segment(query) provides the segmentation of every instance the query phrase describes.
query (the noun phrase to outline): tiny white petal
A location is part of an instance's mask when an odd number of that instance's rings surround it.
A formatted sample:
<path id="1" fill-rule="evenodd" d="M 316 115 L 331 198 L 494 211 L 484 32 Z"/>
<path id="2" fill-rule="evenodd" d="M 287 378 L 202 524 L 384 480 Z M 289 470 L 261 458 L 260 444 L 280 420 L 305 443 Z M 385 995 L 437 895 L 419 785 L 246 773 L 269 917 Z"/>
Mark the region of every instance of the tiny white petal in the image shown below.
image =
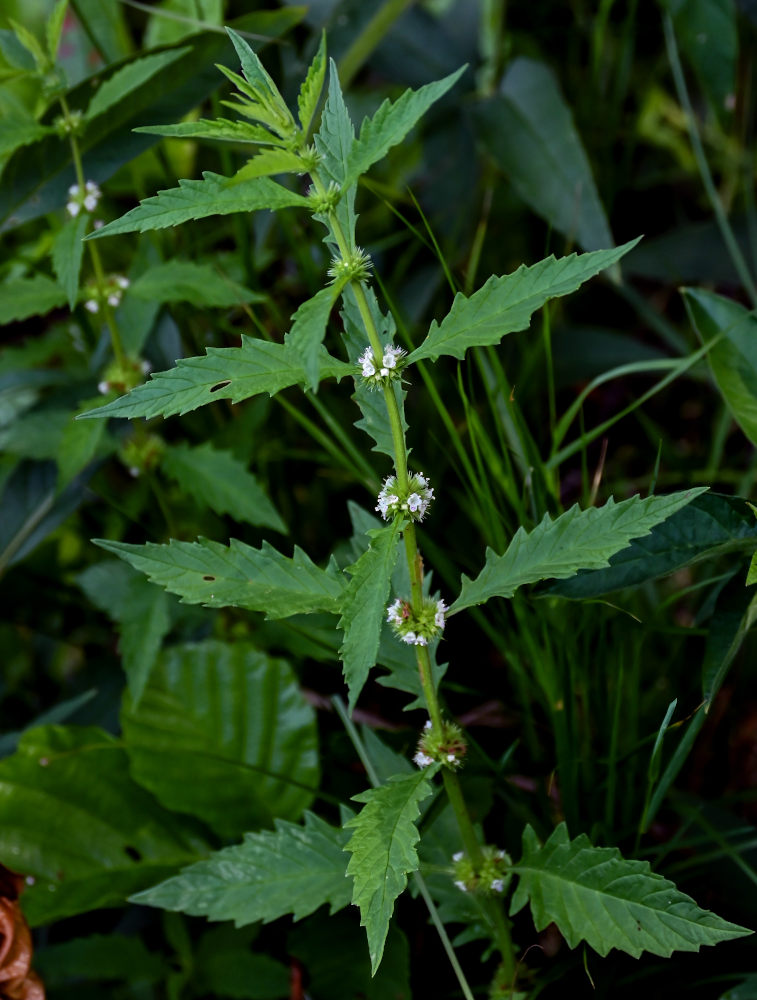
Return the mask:
<path id="1" fill-rule="evenodd" d="M 431 729 L 433 724 L 431 720 L 429 718 L 424 725 L 424 729 L 427 730 Z"/>
<path id="2" fill-rule="evenodd" d="M 152 371 L 152 367 L 149 361 L 143 360 L 140 367 L 143 374 L 148 374 Z"/>
<path id="3" fill-rule="evenodd" d="M 493 879 L 489 887 L 494 891 L 499 893 L 503 892 L 504 888 L 504 884 L 502 879 Z"/>
<path id="4" fill-rule="evenodd" d="M 416 635 L 414 631 L 409 631 L 402 637 L 404 642 L 408 644 L 416 644 Z"/>
<path id="5" fill-rule="evenodd" d="M 135 466 L 131 466 L 128 471 L 129 471 L 130 475 L 135 478 L 139 476 L 140 472 L 139 468 Z"/>
<path id="6" fill-rule="evenodd" d="M 447 760 L 449 763 L 453 763 L 457 760 L 455 754 L 449 753 L 451 754 L 447 754 Z"/>
<path id="7" fill-rule="evenodd" d="M 97 313 L 99 310 L 99 305 L 97 301 L 93 299 L 90 299 L 85 302 L 85 308 L 92 313 Z"/>
<path id="8" fill-rule="evenodd" d="M 94 221 L 93 226 L 95 230 L 101 229 L 102 228 L 104 224 L 103 220 L 98 219 Z"/>
<path id="9" fill-rule="evenodd" d="M 455 862 L 459 862 L 464 856 L 464 852 L 460 851 L 453 854 L 452 859 Z"/>
<path id="10" fill-rule="evenodd" d="M 70 196 L 74 197 L 79 194 L 79 189 L 78 184 L 74 184 L 69 187 L 68 192 Z"/>
<path id="11" fill-rule="evenodd" d="M 116 283 L 121 289 L 125 289 L 129 287 L 131 281 L 127 277 L 123 276 L 116 276 Z"/>
<path id="12" fill-rule="evenodd" d="M 121 297 L 119 293 L 113 293 L 108 296 L 107 301 L 110 306 L 115 307 L 119 305 Z"/>
<path id="13" fill-rule="evenodd" d="M 454 883 L 455 886 L 463 892 L 467 892 L 467 887 L 464 882 L 460 881 L 461 880 L 456 880 Z"/>
<path id="14" fill-rule="evenodd" d="M 97 198 L 92 195 L 87 195 L 84 200 L 84 206 L 87 210 L 91 212 L 96 208 L 97 204 Z"/>
<path id="15" fill-rule="evenodd" d="M 107 381 L 100 381 L 97 387 L 99 392 L 104 395 L 108 393 L 110 388 Z"/>
<path id="16" fill-rule="evenodd" d="M 66 206 L 66 210 L 71 217 L 77 217 L 81 209 L 81 205 L 77 202 L 69 202 Z"/>

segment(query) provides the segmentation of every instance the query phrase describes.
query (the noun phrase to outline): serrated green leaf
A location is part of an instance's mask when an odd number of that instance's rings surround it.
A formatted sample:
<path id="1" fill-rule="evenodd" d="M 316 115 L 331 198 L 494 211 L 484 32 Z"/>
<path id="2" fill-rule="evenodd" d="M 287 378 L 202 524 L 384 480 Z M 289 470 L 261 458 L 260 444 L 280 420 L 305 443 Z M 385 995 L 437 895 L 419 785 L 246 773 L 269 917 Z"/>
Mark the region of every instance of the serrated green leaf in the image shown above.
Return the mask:
<path id="1" fill-rule="evenodd" d="M 90 234 L 88 239 L 130 232 L 144 232 L 175 226 L 187 221 L 213 216 L 264 209 L 273 210 L 292 206 L 309 207 L 307 199 L 267 178 L 261 178 L 243 185 L 233 185 L 228 178 L 206 171 L 202 180 L 180 180 L 178 188 L 159 191 L 157 195 L 146 199 L 119 219 Z"/>
<path id="2" fill-rule="evenodd" d="M 406 887 L 408 874 L 417 870 L 419 864 L 416 848 L 420 835 L 415 822 L 420 812 L 419 805 L 433 790 L 429 779 L 437 768 L 433 766 L 410 776 L 395 777 L 382 786 L 353 796 L 354 801 L 365 803 L 359 815 L 345 823 L 345 828 L 355 831 L 344 849 L 352 854 L 347 871 L 354 881 L 352 902 L 361 908 L 361 924 L 366 930 L 373 974 L 380 964 L 395 900 Z"/>
<path id="3" fill-rule="evenodd" d="M 29 278 L 15 278 L 0 284 L 0 325 L 29 318 L 38 315 L 43 315 L 55 308 L 62 306 L 66 303 L 66 295 L 62 288 L 50 278 L 40 274 Z"/>
<path id="4" fill-rule="evenodd" d="M 8 22 L 11 26 L 14 32 L 16 37 L 23 47 L 32 55 L 38 72 L 43 74 L 53 65 L 37 39 L 32 32 L 27 29 L 24 25 L 19 23 L 11 18 L 8 18 Z"/>
<path id="5" fill-rule="evenodd" d="M 202 604 L 208 607 L 235 606 L 265 612 L 268 618 L 283 618 L 295 614 L 322 611 L 337 613 L 340 609 L 344 581 L 333 560 L 324 571 L 317 567 L 302 550 L 295 546 L 293 558 L 285 557 L 265 542 L 259 550 L 233 538 L 228 547 L 204 538 L 194 542 L 171 541 L 166 545 L 148 543 L 143 546 L 104 540 L 94 540 L 96 544 L 124 559 L 153 582 L 180 596 L 183 603 Z"/>
<path id="6" fill-rule="evenodd" d="M 275 83 L 263 66 L 259 58 L 243 38 L 237 32 L 227 27 L 227 32 L 234 46 L 239 59 L 244 76 L 255 92 L 255 96 L 264 104 L 276 110 L 283 123 L 291 123 L 291 132 L 295 131 L 294 120 Z"/>
<path id="7" fill-rule="evenodd" d="M 753 444 L 757 443 L 757 318 L 740 304 L 723 296 L 702 289 L 686 288 L 682 290 L 689 316 L 702 341 L 706 342 L 722 331 L 723 337 L 709 349 L 707 356 L 714 378 L 728 408 L 741 429 Z"/>
<path id="8" fill-rule="evenodd" d="M 317 110 L 325 79 L 326 65 L 326 38 L 323 31 L 318 49 L 309 67 L 306 77 L 301 86 L 298 96 L 298 115 L 303 134 L 307 138 L 313 124 L 313 120 Z"/>
<path id="9" fill-rule="evenodd" d="M 129 94 L 148 81 L 157 73 L 191 51 L 188 46 L 167 51 L 148 55 L 135 59 L 116 71 L 100 86 L 92 98 L 85 113 L 85 120 L 89 122 L 101 115 L 123 100 L 128 100 Z"/>
<path id="10" fill-rule="evenodd" d="M 719 555 L 750 552 L 757 541 L 757 523 L 745 500 L 706 492 L 651 530 L 650 535 L 631 544 L 611 558 L 609 568 L 590 572 L 581 572 L 574 578 L 556 583 L 549 587 L 549 592 L 573 599 L 590 598 L 655 579 L 701 560 Z"/>
<path id="11" fill-rule="evenodd" d="M 54 129 L 40 124 L 32 117 L 14 112 L 5 112 L 3 116 L 2 129 L 0 133 L 0 157 L 6 157 L 16 150 L 46 136 L 54 133 Z"/>
<path id="12" fill-rule="evenodd" d="M 491 97 L 473 106 L 473 120 L 479 139 L 505 173 L 516 194 L 534 211 L 570 241 L 589 251 L 611 246 L 614 242 L 605 211 L 599 196 L 590 164 L 570 108 L 561 92 L 557 78 L 546 64 L 529 58 L 519 57 L 510 62 L 497 92 Z"/>
<path id="13" fill-rule="evenodd" d="M 370 545 L 355 563 L 346 568 L 351 578 L 345 588 L 341 606 L 342 613 L 338 627 L 344 631 L 344 640 L 340 652 L 345 680 L 348 686 L 350 711 L 353 709 L 371 668 L 375 665 L 390 586 L 391 576 L 398 557 L 400 534 L 400 521 L 396 520 L 384 527 L 370 531 Z"/>
<path id="14" fill-rule="evenodd" d="M 617 848 L 594 848 L 584 833 L 571 842 L 563 822 L 541 847 L 530 825 L 524 831 L 522 860 L 513 868 L 519 877 L 510 912 L 515 915 L 528 903 L 538 932 L 554 921 L 571 948 L 583 940 L 604 957 L 613 947 L 637 958 L 645 951 L 668 958 L 674 950 L 698 951 L 701 945 L 711 945 L 753 933 L 699 908 L 693 900 L 679 891 L 672 882 L 651 871 L 648 862 L 624 859 Z"/>
<path id="15" fill-rule="evenodd" d="M 191 447 L 184 443 L 168 447 L 161 461 L 162 472 L 178 482 L 183 491 L 190 494 L 198 504 L 209 507 L 217 513 L 231 515 L 237 520 L 263 527 L 270 527 L 285 534 L 287 529 L 280 516 L 246 465 L 229 452 L 215 449 L 210 443 L 206 442 L 199 446 Z"/>
<path id="16" fill-rule="evenodd" d="M 273 138 L 266 128 L 243 121 L 232 121 L 225 119 L 216 119 L 212 120 L 200 119 L 171 125 L 142 126 L 135 128 L 135 132 L 185 139 L 194 138 L 257 144 L 272 144 Z"/>
<path id="17" fill-rule="evenodd" d="M 138 706 L 126 703 L 120 717 L 133 777 L 168 808 L 200 818 L 222 837 L 236 838 L 246 830 L 269 825 L 275 816 L 296 821 L 312 800 L 320 778 L 315 712 L 303 697 L 288 662 L 273 659 L 248 644 L 211 641 L 167 648 L 159 657 Z"/>
<path id="18" fill-rule="evenodd" d="M 349 248 L 354 248 L 356 218 L 354 209 L 355 184 L 345 187 L 346 166 L 354 138 L 354 128 L 341 91 L 336 65 L 331 58 L 330 63 L 328 96 L 322 114 L 320 128 L 314 139 L 315 147 L 321 158 L 319 169 L 326 183 L 332 182 L 341 188 L 341 196 L 335 210 L 337 218 Z M 331 240 L 336 244 L 335 236 L 331 234 Z M 327 225 L 327 220 L 323 216 L 322 221 Z"/>
<path id="19" fill-rule="evenodd" d="M 638 495 L 616 504 L 612 498 L 602 507 L 582 510 L 576 505 L 553 521 L 548 514 L 531 533 L 520 527 L 503 555 L 498 556 L 491 549 L 487 550 L 485 567 L 474 580 L 463 576 L 460 596 L 450 607 L 451 614 L 494 597 L 511 597 L 518 587 L 546 579 L 572 577 L 579 569 L 595 569 L 609 565 L 610 557 L 628 545 L 631 540 L 649 534 L 651 529 L 704 492 L 706 488 L 697 488 L 665 496 L 652 496 L 642 500 Z"/>
<path id="20" fill-rule="evenodd" d="M 291 318 L 293 322 L 284 342 L 301 360 L 311 390 L 316 393 L 320 379 L 320 370 L 319 361 L 331 311 L 345 284 L 347 279 L 342 279 L 323 288 L 299 307 Z"/>
<path id="21" fill-rule="evenodd" d="M 0 762 L 0 854 L 37 881 L 24 893 L 24 909 L 33 925 L 98 908 L 121 904 L 127 895 L 167 875 L 204 852 L 206 845 L 192 831 L 192 826 L 168 813 L 129 776 L 127 757 L 119 741 L 99 728 L 44 726 L 23 733 L 16 753 Z"/>
<path id="22" fill-rule="evenodd" d="M 550 299 L 575 291 L 582 283 L 613 264 L 639 242 L 640 237 L 617 248 L 567 256 L 557 260 L 553 255 L 529 267 L 523 265 L 509 275 L 490 277 L 483 287 L 468 297 L 458 293 L 449 312 L 439 325 L 434 320 L 424 341 L 409 357 L 410 362 L 426 358 L 435 360 L 442 354 L 462 359 L 468 347 L 497 344 L 507 334 L 526 329 L 534 312 Z"/>
<path id="23" fill-rule="evenodd" d="M 68 0 L 57 0 L 46 22 L 46 38 L 48 54 L 51 62 L 55 63 L 56 59 L 64 22 L 67 12 Z"/>
<path id="24" fill-rule="evenodd" d="M 205 356 L 179 360 L 174 369 L 154 374 L 148 382 L 105 406 L 84 415 L 88 417 L 131 417 L 183 414 L 218 399 L 230 399 L 234 404 L 264 391 L 271 395 L 289 386 L 306 383 L 307 375 L 301 360 L 288 345 L 260 340 L 243 335 L 241 348 L 209 348 Z M 320 377 L 340 377 L 353 374 L 353 367 L 331 356 L 322 347 Z"/>
<path id="25" fill-rule="evenodd" d="M 269 922 L 291 912 L 297 921 L 327 903 L 332 914 L 350 903 L 351 887 L 345 876 L 344 845 L 347 839 L 346 833 L 329 825 L 312 813 L 306 813 L 302 827 L 277 819 L 274 830 L 246 835 L 242 843 L 224 849 L 186 869 L 178 875 L 133 897 L 134 902 L 215 920 L 233 920 L 237 927 L 260 921 Z"/>
<path id="26" fill-rule="evenodd" d="M 259 177 L 288 173 L 304 173 L 304 165 L 298 154 L 285 149 L 272 148 L 263 150 L 257 154 L 232 177 L 231 183 L 238 184 Z"/>
<path id="27" fill-rule="evenodd" d="M 71 311 L 75 307 L 78 295 L 81 264 L 83 253 L 83 241 L 89 221 L 89 214 L 84 212 L 77 217 L 68 219 L 55 235 L 52 246 L 52 263 L 59 285 L 64 289 Z"/>
<path id="28" fill-rule="evenodd" d="M 386 99 L 373 116 L 365 119 L 361 126 L 359 138 L 354 140 L 345 165 L 345 177 L 343 183 L 345 187 L 354 182 L 374 164 L 383 158 L 392 147 L 400 143 L 430 107 L 452 88 L 465 70 L 464 66 L 443 79 L 427 84 L 416 91 L 408 90 L 395 102 Z"/>
<path id="29" fill-rule="evenodd" d="M 251 290 L 225 276 L 212 265 L 174 259 L 149 268 L 130 285 L 129 293 L 145 300 L 167 303 L 186 301 L 198 307 L 232 307 L 244 303 L 265 301 L 266 296 Z"/>

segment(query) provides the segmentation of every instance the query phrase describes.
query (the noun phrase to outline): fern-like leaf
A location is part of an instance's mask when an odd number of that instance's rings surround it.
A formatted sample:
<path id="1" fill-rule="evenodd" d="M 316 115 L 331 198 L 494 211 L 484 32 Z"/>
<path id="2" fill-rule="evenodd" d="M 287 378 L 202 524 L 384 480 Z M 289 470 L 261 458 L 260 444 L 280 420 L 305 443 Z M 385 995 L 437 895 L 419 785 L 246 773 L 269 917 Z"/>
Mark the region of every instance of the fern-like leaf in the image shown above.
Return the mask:
<path id="1" fill-rule="evenodd" d="M 537 932 L 555 922 L 571 948 L 583 940 L 604 957 L 613 947 L 637 958 L 644 951 L 668 958 L 674 950 L 698 951 L 700 947 L 748 935 L 751 931 L 722 919 L 710 911 L 700 909 L 692 899 L 679 891 L 672 882 L 651 871 L 648 862 L 624 859 L 617 848 L 593 847 L 585 833 L 571 842 L 564 822 L 553 833 L 544 845 L 540 845 L 532 828 L 527 826 L 523 838 L 523 858 L 513 869 L 520 876 L 510 911 L 512 916 L 529 903 Z"/>
<path id="2" fill-rule="evenodd" d="M 352 854 L 347 870 L 354 880 L 352 902 L 360 907 L 362 924 L 366 929 L 373 974 L 377 969 L 381 960 L 395 900 L 407 886 L 407 874 L 417 870 L 419 862 L 416 850 L 419 834 L 415 821 L 419 814 L 419 803 L 429 795 L 432 789 L 429 779 L 437 766 L 433 766 L 410 776 L 394 777 L 385 784 L 354 796 L 354 801 L 366 803 L 360 813 L 344 825 L 355 830 L 345 849 Z"/>
<path id="3" fill-rule="evenodd" d="M 638 495 L 616 504 L 612 498 L 602 507 L 582 510 L 576 505 L 553 521 L 548 514 L 531 533 L 520 527 L 502 556 L 488 549 L 484 568 L 474 580 L 463 576 L 461 593 L 449 610 L 453 613 L 496 597 L 510 598 L 520 586 L 546 579 L 571 577 L 581 569 L 598 569 L 608 566 L 610 557 L 627 546 L 631 540 L 649 534 L 651 529 L 704 492 L 707 488 L 697 488 L 665 496 L 653 496 L 642 500 Z"/>
<path id="4" fill-rule="evenodd" d="M 184 603 L 214 607 L 235 606 L 263 612 L 271 619 L 318 611 L 339 613 L 344 580 L 333 560 L 324 571 L 316 566 L 301 549 L 295 548 L 293 558 L 286 557 L 265 542 L 259 550 L 232 538 L 229 547 L 207 539 L 190 542 L 172 540 L 166 545 L 150 543 L 140 546 L 96 538 L 95 543 L 123 559 L 154 582 L 170 592 L 179 595 Z"/>

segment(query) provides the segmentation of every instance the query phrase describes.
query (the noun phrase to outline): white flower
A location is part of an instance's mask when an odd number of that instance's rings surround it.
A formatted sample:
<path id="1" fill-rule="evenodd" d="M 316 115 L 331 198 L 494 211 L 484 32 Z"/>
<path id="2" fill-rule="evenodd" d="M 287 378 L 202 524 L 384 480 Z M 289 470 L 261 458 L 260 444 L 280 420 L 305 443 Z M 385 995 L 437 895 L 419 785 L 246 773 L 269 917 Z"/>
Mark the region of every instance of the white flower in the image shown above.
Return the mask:
<path id="1" fill-rule="evenodd" d="M 407 505 L 409 510 L 414 513 L 420 509 L 423 504 L 422 498 L 416 493 L 411 493 L 407 499 Z"/>
<path id="2" fill-rule="evenodd" d="M 435 617 L 435 623 L 440 629 L 444 629 L 445 625 L 445 613 L 448 609 L 443 599 L 437 601 Z"/>
<path id="3" fill-rule="evenodd" d="M 107 296 L 107 301 L 110 306 L 115 308 L 119 305 L 121 298 L 120 294 L 116 293 L 113 293 Z"/>
<path id="4" fill-rule="evenodd" d="M 397 363 L 406 353 L 403 349 L 394 346 L 390 344 L 385 347 L 382 362 L 385 369 L 396 369 Z"/>
<path id="5" fill-rule="evenodd" d="M 120 275 L 115 277 L 115 281 L 119 288 L 124 289 L 124 290 L 129 287 L 130 283 L 129 278 Z"/>
<path id="6" fill-rule="evenodd" d="M 447 761 L 450 763 L 454 763 L 457 759 L 455 754 L 451 753 L 447 754 Z"/>
<path id="7" fill-rule="evenodd" d="M 73 197 L 78 195 L 79 191 L 79 187 L 78 184 L 72 184 L 68 190 L 68 194 Z"/>
<path id="8" fill-rule="evenodd" d="M 78 215 L 81 210 L 81 203 L 73 201 L 69 201 L 66 205 L 66 210 L 69 215 L 74 219 Z"/>
<path id="9" fill-rule="evenodd" d="M 490 887 L 492 891 L 500 893 L 504 891 L 504 883 L 502 879 L 493 879 L 490 884 Z"/>
<path id="10" fill-rule="evenodd" d="M 388 607 L 386 620 L 390 623 L 398 623 L 402 620 L 400 610 L 402 603 L 400 599 L 397 599 L 393 604 Z"/>
<path id="11" fill-rule="evenodd" d="M 425 768 L 433 763 L 433 758 L 421 751 L 419 751 L 414 755 L 413 759 L 416 765 L 420 768 Z"/>
<path id="12" fill-rule="evenodd" d="M 85 308 L 93 314 L 99 312 L 99 305 L 97 301 L 93 299 L 90 299 L 85 302 Z"/>
<path id="13" fill-rule="evenodd" d="M 467 892 L 467 887 L 464 882 L 463 882 L 459 880 L 455 880 L 457 881 L 454 881 L 454 885 L 463 892 Z"/>
<path id="14" fill-rule="evenodd" d="M 96 195 L 98 198 L 100 195 L 100 190 L 98 186 L 95 182 L 91 181 L 87 181 L 85 184 L 85 190 L 87 193 Z"/>
<path id="15" fill-rule="evenodd" d="M 96 231 L 102 228 L 104 224 L 103 220 L 99 219 L 93 221 L 93 227 Z"/>
<path id="16" fill-rule="evenodd" d="M 459 862 L 464 856 L 464 852 L 460 851 L 453 854 L 452 858 L 453 862 Z"/>
<path id="17" fill-rule="evenodd" d="M 104 395 L 108 393 L 111 390 L 107 381 L 100 381 L 97 386 L 98 392 Z"/>
<path id="18" fill-rule="evenodd" d="M 84 197 L 83 203 L 84 207 L 90 212 L 94 211 L 98 203 L 98 197 L 92 194 L 89 194 Z"/>
<path id="19" fill-rule="evenodd" d="M 373 352 L 369 345 L 358 359 L 358 364 L 361 366 L 363 378 L 369 378 L 374 376 L 376 371 L 374 361 Z"/>
<path id="20" fill-rule="evenodd" d="M 424 725 L 424 730 L 428 730 L 432 728 L 432 722 L 429 718 Z"/>

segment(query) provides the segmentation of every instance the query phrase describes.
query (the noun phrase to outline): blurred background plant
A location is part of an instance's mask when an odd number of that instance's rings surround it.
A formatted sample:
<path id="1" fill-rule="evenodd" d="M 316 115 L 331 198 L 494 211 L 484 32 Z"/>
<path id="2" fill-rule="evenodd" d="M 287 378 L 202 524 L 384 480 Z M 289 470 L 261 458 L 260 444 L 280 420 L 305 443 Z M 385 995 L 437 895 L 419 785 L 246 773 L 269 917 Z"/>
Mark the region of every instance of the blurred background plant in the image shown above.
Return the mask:
<path id="1" fill-rule="evenodd" d="M 335 536 L 348 539 L 389 469 L 354 422 L 349 387 L 213 405 L 181 419 L 135 424 L 72 420 L 135 378 L 207 348 L 236 345 L 241 332 L 279 339 L 296 307 L 320 287 L 329 256 L 318 234 L 292 213 L 218 216 L 179 228 L 98 242 L 100 261 L 80 245 L 82 233 L 181 178 L 234 173 L 247 159 L 239 144 L 162 140 L 133 128 L 215 116 L 231 89 L 214 64 L 235 65 L 225 23 L 247 37 L 291 103 L 324 29 L 355 121 L 407 86 L 418 87 L 469 63 L 461 85 L 360 185 L 360 233 L 404 341 L 415 344 L 455 294 L 545 255 L 601 248 L 646 235 L 610 278 L 545 308 L 529 332 L 475 352 L 465 369 L 447 358 L 408 400 L 416 459 L 443 489 L 422 542 L 442 591 L 451 592 L 486 544 L 501 552 L 516 529 L 579 503 L 707 483 L 715 492 L 693 502 L 691 517 L 613 567 L 494 604 L 447 628 L 443 696 L 476 741 L 467 775 L 480 820 L 515 847 L 524 820 L 544 835 L 563 817 L 572 831 L 637 854 L 724 917 L 754 927 L 757 749 L 751 591 L 744 585 L 757 533 L 749 506 L 756 468 L 757 327 L 753 56 L 757 10 L 748 0 L 528 4 L 517 0 L 321 0 L 305 5 L 204 0 L 72 0 L 69 6 L 7 0 L 0 16 L 0 322 L 4 323 L 0 370 L 0 592 L 7 615 L 0 627 L 0 861 L 30 878 L 23 904 L 37 934 L 35 961 L 51 996 L 298 998 L 456 996 L 425 913 L 403 900 L 380 973 L 373 981 L 358 923 L 349 914 L 238 930 L 123 904 L 127 896 L 220 845 L 310 807 L 334 821 L 335 803 L 364 788 L 364 775 L 330 698 L 343 689 L 331 632 L 304 619 L 275 624 L 239 610 L 186 607 L 89 544 L 92 536 L 131 541 L 237 537 L 256 545 L 273 530 L 323 560 Z M 635 997 L 641 988 L 736 998 L 756 995 L 757 957 L 750 939 L 666 961 L 569 952 L 556 932 L 535 933 L 521 917 L 516 936 L 537 946 L 527 960 L 545 997 L 591 978 L 598 996 Z M 368 685 L 355 715 L 372 754 L 412 753 L 419 718 L 395 686 Z M 279 722 L 255 747 L 245 745 L 233 700 Z M 71 215 L 69 189 L 86 179 L 103 191 L 97 207 Z M 462 952 L 478 959 L 480 943 L 448 902 Z M 294 782 L 283 797 L 268 777 L 286 764 Z M 51 757 L 65 761 L 63 772 L 40 777 Z M 485 964 L 475 985 L 484 993 L 494 971 Z M 113 328 L 122 347 L 112 367 Z M 197 783 L 217 794 L 198 802 Z"/>

